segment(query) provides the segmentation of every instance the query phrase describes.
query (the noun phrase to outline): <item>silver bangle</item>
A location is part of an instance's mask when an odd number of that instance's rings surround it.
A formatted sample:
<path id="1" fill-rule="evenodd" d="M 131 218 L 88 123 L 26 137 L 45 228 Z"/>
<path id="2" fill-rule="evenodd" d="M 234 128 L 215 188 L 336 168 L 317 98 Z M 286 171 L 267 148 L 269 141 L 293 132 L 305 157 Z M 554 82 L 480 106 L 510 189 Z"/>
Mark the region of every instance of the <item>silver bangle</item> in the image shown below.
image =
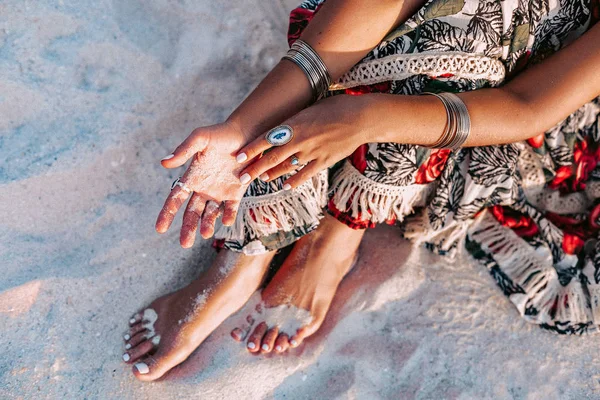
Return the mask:
<path id="1" fill-rule="evenodd" d="M 440 99 L 446 110 L 447 122 L 443 133 L 440 137 L 434 144 L 429 147 L 433 148 L 445 148 L 455 150 L 463 146 L 470 134 L 471 124 L 469 113 L 465 104 L 455 93 L 434 93 L 426 92 L 425 94 L 432 95 Z"/>
<path id="2" fill-rule="evenodd" d="M 315 50 L 308 44 L 302 40 L 298 39 L 292 45 L 286 54 L 282 59 L 286 59 L 295 63 L 304 73 L 307 77 L 311 86 L 313 95 L 311 101 L 313 102 L 324 96 L 331 84 L 331 78 L 326 66 L 321 58 Z"/>

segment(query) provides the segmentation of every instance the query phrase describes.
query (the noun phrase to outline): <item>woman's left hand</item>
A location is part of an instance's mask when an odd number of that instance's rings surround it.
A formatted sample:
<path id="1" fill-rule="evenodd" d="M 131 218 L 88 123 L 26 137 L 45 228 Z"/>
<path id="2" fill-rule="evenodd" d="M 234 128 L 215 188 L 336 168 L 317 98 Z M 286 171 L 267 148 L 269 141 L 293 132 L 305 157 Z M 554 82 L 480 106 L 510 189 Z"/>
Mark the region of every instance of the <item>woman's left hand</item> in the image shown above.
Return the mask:
<path id="1" fill-rule="evenodd" d="M 368 113 L 369 95 L 354 96 L 350 95 L 337 95 L 322 100 L 298 113 L 281 124 L 290 126 L 294 132 L 291 141 L 281 146 L 275 147 L 268 143 L 264 134 L 241 149 L 238 153 L 237 160 L 249 163 L 239 174 L 242 181 L 255 180 L 258 176 L 264 181 L 271 181 L 281 176 L 297 170 L 304 165 L 296 174 L 286 180 L 284 189 L 295 188 L 318 173 L 350 155 L 359 146 L 369 142 L 373 128 L 373 121 L 369 121 Z M 298 158 L 298 164 L 292 164 L 292 157 Z M 261 157 L 262 152 L 271 149 Z"/>

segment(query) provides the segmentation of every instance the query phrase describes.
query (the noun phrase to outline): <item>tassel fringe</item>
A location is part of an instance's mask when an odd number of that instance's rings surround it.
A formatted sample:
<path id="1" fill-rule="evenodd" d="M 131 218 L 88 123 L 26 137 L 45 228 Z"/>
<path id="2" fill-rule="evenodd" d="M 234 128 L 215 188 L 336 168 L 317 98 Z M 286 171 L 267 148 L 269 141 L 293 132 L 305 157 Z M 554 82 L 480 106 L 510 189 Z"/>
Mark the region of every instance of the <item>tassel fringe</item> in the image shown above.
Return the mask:
<path id="1" fill-rule="evenodd" d="M 407 214 L 413 213 L 413 206 L 424 205 L 424 201 L 431 191 L 431 185 L 425 185 L 413 184 L 405 186 L 397 186 L 378 183 L 362 175 L 353 165 L 346 161 L 342 168 L 338 171 L 333 180 L 332 188 L 333 194 L 332 201 L 337 209 L 344 212 L 351 211 L 352 218 L 358 218 L 376 223 L 381 223 L 394 218 L 401 222 Z"/>
<path id="2" fill-rule="evenodd" d="M 513 282 L 521 287 L 525 293 L 510 294 L 510 298 L 524 317 L 531 322 L 540 324 L 557 325 L 597 324 L 600 319 L 600 311 L 597 306 L 592 308 L 589 303 L 587 292 L 580 280 L 574 277 L 566 287 L 561 285 L 549 250 L 542 248 L 534 251 L 517 235 L 510 229 L 503 226 L 485 211 L 469 232 L 470 238 L 479 243 L 484 251 L 491 254 L 501 269 Z M 600 304 L 600 290 L 595 289 L 591 296 L 592 304 Z M 595 330 L 593 326 L 587 332 Z"/>
<path id="3" fill-rule="evenodd" d="M 243 241 L 249 236 L 250 240 L 270 235 L 280 231 L 288 232 L 298 227 L 312 225 L 318 222 L 322 217 L 322 209 L 326 205 L 328 182 L 327 170 L 325 170 L 293 190 L 252 197 L 244 197 L 241 202 L 235 222 L 232 226 L 221 226 L 214 237 L 221 239 Z"/>

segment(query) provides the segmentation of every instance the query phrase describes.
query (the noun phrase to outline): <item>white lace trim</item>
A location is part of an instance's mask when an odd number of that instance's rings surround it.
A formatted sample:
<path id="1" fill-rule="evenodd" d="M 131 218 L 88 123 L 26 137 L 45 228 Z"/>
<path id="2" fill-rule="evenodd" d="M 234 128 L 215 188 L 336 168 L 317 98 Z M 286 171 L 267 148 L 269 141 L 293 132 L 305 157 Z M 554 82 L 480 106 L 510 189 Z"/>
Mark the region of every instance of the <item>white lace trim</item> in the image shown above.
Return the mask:
<path id="1" fill-rule="evenodd" d="M 322 210 L 327 201 L 328 177 L 327 169 L 292 190 L 273 193 L 264 195 L 244 197 L 241 201 L 236 220 L 232 226 L 221 226 L 215 237 L 221 239 L 244 241 L 248 232 L 251 239 L 267 236 L 280 231 L 288 232 L 298 227 L 317 224 L 322 216 Z"/>
<path id="2" fill-rule="evenodd" d="M 537 208 L 560 214 L 569 214 L 586 212 L 590 204 L 590 195 L 592 200 L 596 192 L 597 186 L 591 187 L 584 192 L 576 192 L 564 195 L 557 190 L 553 190 L 545 188 L 546 181 L 541 160 L 528 145 L 521 144 L 522 150 L 518 162 L 518 166 L 522 179 L 522 186 L 528 201 Z"/>
<path id="3" fill-rule="evenodd" d="M 362 175 L 350 162 L 346 161 L 334 178 L 332 185 L 333 196 L 332 201 L 336 208 L 343 212 L 351 211 L 351 217 L 356 218 L 360 216 L 362 220 L 377 223 L 381 223 L 396 217 L 397 221 L 402 221 L 404 217 L 412 212 L 414 206 L 424 205 L 425 200 L 431 192 L 433 187 L 431 184 L 426 185 L 414 184 L 403 186 L 390 185 L 376 182 Z"/>
<path id="4" fill-rule="evenodd" d="M 400 80 L 414 75 L 423 74 L 431 76 L 439 76 L 445 74 L 452 74 L 451 80 L 459 78 L 474 79 L 487 79 L 493 87 L 499 84 L 505 79 L 505 68 L 501 61 L 486 56 L 457 52 L 427 52 L 414 54 L 397 54 L 359 63 L 345 74 L 335 83 L 330 86 L 330 90 L 336 90 L 349 88 L 361 85 L 368 85 L 393 80 Z"/>
<path id="5" fill-rule="evenodd" d="M 503 272 L 510 278 L 512 282 L 520 286 L 526 292 L 511 294 L 510 298 L 525 319 L 538 324 L 546 323 L 551 325 L 555 322 L 568 323 L 572 325 L 579 323 L 598 323 L 599 310 L 594 306 L 588 305 L 584 289 L 579 279 L 572 279 L 568 285 L 563 287 L 559 281 L 557 272 L 553 264 L 552 257 L 547 248 L 534 249 L 525 242 L 510 229 L 503 226 L 486 211 L 478 219 L 477 223 L 469 229 L 469 237 L 479 243 L 484 251 L 491 253 Z M 526 315 L 526 310 L 530 307 L 535 307 L 539 312 L 534 315 Z M 591 326 L 587 332 L 595 331 L 597 327 Z M 592 295 L 592 301 L 596 300 Z"/>

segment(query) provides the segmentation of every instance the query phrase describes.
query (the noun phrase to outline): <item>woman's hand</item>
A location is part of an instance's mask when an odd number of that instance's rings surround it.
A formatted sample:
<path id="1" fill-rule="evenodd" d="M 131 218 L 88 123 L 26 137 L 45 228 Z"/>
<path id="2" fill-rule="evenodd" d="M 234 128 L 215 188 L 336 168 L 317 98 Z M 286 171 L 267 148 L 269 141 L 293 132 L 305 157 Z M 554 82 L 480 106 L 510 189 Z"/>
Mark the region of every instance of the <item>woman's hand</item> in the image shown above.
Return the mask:
<path id="1" fill-rule="evenodd" d="M 278 147 L 271 147 L 263 134 L 238 152 L 238 160 L 249 163 L 240 173 L 241 182 L 251 181 L 258 177 L 266 182 L 297 170 L 300 166 L 305 165 L 299 172 L 286 180 L 284 188 L 288 190 L 298 186 L 316 174 L 348 156 L 359 146 L 370 141 L 374 127 L 369 115 L 370 95 L 355 96 L 349 95 L 337 95 L 323 100 L 305 109 L 283 123 L 292 127 L 294 135 L 290 142 Z M 292 156 L 299 160 L 297 165 L 292 165 Z M 263 157 L 259 157 L 265 150 L 269 150 Z"/>
<path id="2" fill-rule="evenodd" d="M 179 240 L 183 248 L 190 248 L 194 243 L 199 221 L 201 235 L 207 239 L 214 234 L 215 223 L 222 212 L 224 225 L 232 225 L 235 220 L 239 203 L 249 183 L 241 184 L 238 175 L 241 166 L 236 162 L 235 154 L 240 147 L 248 141 L 237 125 L 231 122 L 196 129 L 188 137 L 172 154 L 160 161 L 165 168 L 176 168 L 182 166 L 191 158 L 192 162 L 179 181 L 192 192 L 190 193 L 180 186 L 175 186 L 169 194 L 156 222 L 156 230 L 160 233 L 167 232 L 176 214 L 186 200 L 190 198 L 183 216 L 183 223 Z"/>

